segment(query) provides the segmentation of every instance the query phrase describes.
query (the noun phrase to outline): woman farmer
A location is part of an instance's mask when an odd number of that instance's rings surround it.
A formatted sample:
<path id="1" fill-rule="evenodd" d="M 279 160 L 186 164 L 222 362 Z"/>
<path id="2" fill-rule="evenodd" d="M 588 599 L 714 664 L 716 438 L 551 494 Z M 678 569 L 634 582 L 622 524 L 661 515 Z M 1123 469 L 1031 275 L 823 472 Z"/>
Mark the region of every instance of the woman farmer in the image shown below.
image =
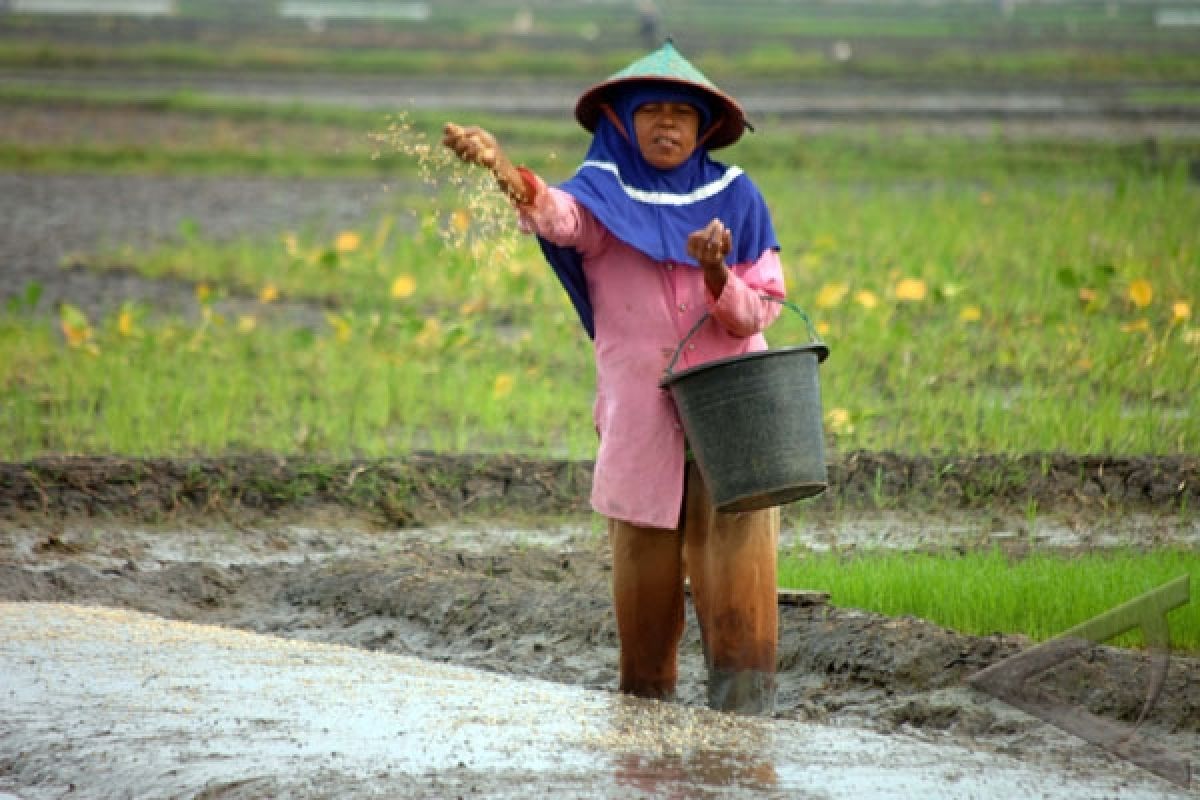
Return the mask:
<path id="1" fill-rule="evenodd" d="M 685 578 L 689 579 L 708 669 L 708 704 L 717 709 L 766 714 L 773 711 L 777 638 L 776 559 L 779 521 L 778 508 L 742 513 L 717 513 L 697 467 L 688 457 L 685 436 L 671 396 L 658 384 L 679 343 L 704 314 L 708 316 L 675 363 L 680 370 L 715 359 L 766 349 L 763 330 L 777 317 L 779 305 L 762 296 L 784 297 L 784 282 L 771 217 L 758 189 L 740 169 L 713 161 L 709 152 L 736 142 L 747 126 L 741 106 L 698 71 L 669 43 L 583 93 L 575 108 L 576 119 L 594 135 L 586 157 L 572 179 L 551 188 L 528 169 L 514 167 L 488 131 L 447 123 L 442 142 L 463 160 L 490 168 L 516 208 L 522 230 L 535 234 L 594 342 L 596 389 L 593 418 L 599 438 L 591 495 L 592 508 L 607 518 L 613 559 L 613 593 L 620 647 L 619 690 L 652 698 L 671 698 L 677 683 L 677 655 L 685 624 Z"/>

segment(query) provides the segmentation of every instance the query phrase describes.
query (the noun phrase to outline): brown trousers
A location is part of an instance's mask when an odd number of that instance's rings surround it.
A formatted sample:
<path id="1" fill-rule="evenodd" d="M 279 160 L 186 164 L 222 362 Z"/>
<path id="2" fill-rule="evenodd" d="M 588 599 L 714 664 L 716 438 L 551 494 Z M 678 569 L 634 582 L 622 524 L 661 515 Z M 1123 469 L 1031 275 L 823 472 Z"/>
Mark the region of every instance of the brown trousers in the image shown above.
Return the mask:
<path id="1" fill-rule="evenodd" d="M 620 647 L 619 690 L 642 697 L 672 698 L 677 680 L 677 656 L 685 625 L 685 575 L 690 581 L 693 601 L 700 628 L 708 676 L 708 702 L 713 709 L 769 714 L 773 711 L 778 630 L 776 555 L 779 532 L 779 509 L 729 514 L 716 512 L 697 466 L 688 463 L 683 513 L 678 530 L 639 527 L 619 520 L 608 520 L 613 556 L 613 591 Z"/>

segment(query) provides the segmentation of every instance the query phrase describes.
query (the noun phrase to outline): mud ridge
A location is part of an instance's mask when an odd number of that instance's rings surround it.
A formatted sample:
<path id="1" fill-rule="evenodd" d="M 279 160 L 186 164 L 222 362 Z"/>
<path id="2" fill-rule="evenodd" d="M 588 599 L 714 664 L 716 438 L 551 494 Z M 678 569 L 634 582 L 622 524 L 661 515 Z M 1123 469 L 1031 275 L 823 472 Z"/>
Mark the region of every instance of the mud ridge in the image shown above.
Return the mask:
<path id="1" fill-rule="evenodd" d="M 586 513 L 592 462 L 529 458 L 520 455 L 418 452 L 394 459 L 332 460 L 261 455 L 197 458 L 46 457 L 25 462 L 0 462 L 0 515 L 33 514 L 54 518 L 107 517 L 153 522 L 205 514 L 241 519 L 309 510 L 323 505 L 361 513 L 395 527 L 481 514 L 556 515 Z M 1200 507 L 1200 458 L 1189 456 L 1075 456 L 1063 454 L 989 455 L 970 457 L 911 456 L 892 453 L 856 452 L 834 458 L 829 465 L 829 491 L 804 507 L 817 510 L 836 508 L 869 509 L 903 506 L 919 509 L 1024 509 L 1095 512 L 1137 510 L 1172 512 Z"/>

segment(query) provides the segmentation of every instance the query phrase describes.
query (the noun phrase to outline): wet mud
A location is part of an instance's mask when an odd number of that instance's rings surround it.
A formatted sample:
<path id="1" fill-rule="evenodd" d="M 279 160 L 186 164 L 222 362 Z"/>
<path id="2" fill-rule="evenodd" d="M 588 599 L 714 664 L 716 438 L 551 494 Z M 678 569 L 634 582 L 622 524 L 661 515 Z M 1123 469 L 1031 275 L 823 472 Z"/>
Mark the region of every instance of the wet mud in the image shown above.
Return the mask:
<path id="1" fill-rule="evenodd" d="M 591 461 L 544 459 L 513 454 L 415 452 L 391 459 L 345 460 L 258 455 L 199 458 L 44 457 L 25 462 L 0 462 L 0 513 L 13 517 L 28 514 L 58 518 L 115 516 L 154 524 L 210 516 L 239 523 L 265 517 L 308 514 L 315 509 L 368 517 L 380 524 L 401 527 L 473 517 L 526 515 L 532 517 L 587 513 L 592 470 Z M 970 546 L 1004 543 L 1018 550 L 1040 544 L 1064 547 L 1115 544 L 1112 524 L 1133 513 L 1180 519 L 1186 529 L 1200 503 L 1200 458 L 1191 455 L 1119 456 L 1057 454 L 936 456 L 861 451 L 839 452 L 834 438 L 827 443 L 829 489 L 817 498 L 785 507 L 784 515 L 855 513 L 899 508 L 934 515 L 970 512 L 978 516 Z M 1138 522 L 1138 536 L 1123 543 L 1150 547 L 1163 542 L 1153 529 Z M 1031 522 L 1039 516 L 1058 521 L 1057 532 L 1034 535 Z"/>
<path id="2" fill-rule="evenodd" d="M 1077 746 L 1058 753 L 1005 754 L 951 742 L 800 720 L 750 718 L 449 666 L 418 659 L 174 622 L 147 615 L 70 605 L 0 604 L 0 668 L 5 676 L 7 724 L 0 727 L 0 798 L 14 785 L 21 797 L 469 797 L 836 797 L 1039 796 L 1044 798 L 1181 796 L 1121 763 L 1111 763 Z M 1059 760 L 1070 750 L 1069 770 Z"/>
<path id="3" fill-rule="evenodd" d="M 207 626 L 418 659 L 421 663 L 477 670 L 481 683 L 502 675 L 506 680 L 544 682 L 611 703 L 616 681 L 617 646 L 610 602 L 607 541 L 586 519 L 520 528 L 455 525 L 385 529 L 330 515 L 317 524 L 221 525 L 168 528 L 80 519 L 6 526 L 0 534 L 0 603 L 57 604 L 126 610 Z M 1030 646 L 1016 636 L 969 637 L 914 618 L 887 618 L 817 601 L 780 605 L 780 690 L 775 720 L 893 736 L 1072 772 L 1081 757 L 1093 763 L 1079 775 L 1123 775 L 1126 784 L 1170 793 L 1178 788 L 967 686 L 969 676 Z M 1150 660 L 1144 653 L 1097 646 L 1037 678 L 1041 687 L 1065 701 L 1112 721 L 1133 725 L 1141 711 L 1149 684 Z M 1140 733 L 1192 763 L 1200 756 L 1200 661 L 1175 657 L 1159 700 Z M 696 624 L 691 612 L 682 653 L 679 707 L 701 711 L 705 702 L 704 668 Z M 33 778 L 13 751 L 0 752 L 0 788 L 50 785 L 67 775 L 48 765 Z M 787 531 L 784 546 L 808 545 L 821 533 L 811 524 Z M 316 797 L 355 784 L 332 774 L 313 778 Z M 178 734 L 143 737 L 147 754 L 170 745 Z M 288 760 L 273 761 L 269 748 L 262 755 L 268 778 L 278 779 Z M 1191 535 L 1187 528 L 1171 528 L 1171 535 Z M 7 734 L 22 738 L 10 720 Z M 304 739 L 303 726 L 289 738 Z M 94 665 L 107 671 L 104 655 Z"/>

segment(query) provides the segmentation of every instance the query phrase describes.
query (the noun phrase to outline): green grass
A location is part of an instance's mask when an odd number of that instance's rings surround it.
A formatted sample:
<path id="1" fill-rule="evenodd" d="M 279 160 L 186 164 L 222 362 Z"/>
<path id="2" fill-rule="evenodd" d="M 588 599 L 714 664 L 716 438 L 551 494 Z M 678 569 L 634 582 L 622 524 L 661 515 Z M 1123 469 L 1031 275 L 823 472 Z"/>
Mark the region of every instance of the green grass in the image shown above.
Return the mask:
<path id="1" fill-rule="evenodd" d="M 129 309 L 136 335 L 122 334 L 118 317 L 86 321 L 87 347 L 69 347 L 46 324 L 14 308 L 0 319 L 0 450 L 18 458 L 57 452 L 187 453 L 251 449 L 377 455 L 417 446 L 589 454 L 592 369 L 588 344 L 534 243 L 513 231 L 511 214 L 495 194 L 469 188 L 479 174 L 446 174 L 438 193 L 397 197 L 398 207 L 352 231 L 353 249 L 304 231 L 224 244 L 187 229 L 181 244 L 153 251 L 114 253 L 110 262 L 203 285 L 208 292 L 264 298 L 241 319 L 223 320 L 213 312 L 204 324 L 164 321 L 147 308 Z M 952 181 L 805 181 L 781 170 L 758 175 L 781 236 L 789 295 L 808 311 L 833 352 L 820 373 L 828 429 L 838 448 L 926 453 L 1037 452 L 1176 454 L 1200 452 L 1200 336 L 1194 316 L 1200 299 L 1200 194 L 1184 179 Z M 333 309 L 318 330 L 298 333 L 266 323 L 274 297 L 314 300 Z M 799 316 L 786 311 L 768 333 L 776 346 L 807 341 L 809 333 Z M 157 431 L 138 409 L 166 415 Z M 456 195 L 450 180 L 468 179 L 467 189 Z"/>
<path id="2" fill-rule="evenodd" d="M 1194 109 L 1200 105 L 1200 88 L 1136 88 L 1131 90 L 1128 95 L 1130 99 L 1143 104 Z"/>
<path id="3" fill-rule="evenodd" d="M 1200 574 L 1200 554 L 1189 550 L 1162 549 L 1146 552 L 1130 550 L 1088 553 L 1068 556 L 1039 552 L 1014 560 L 995 550 L 961 554 L 868 553 L 852 555 L 824 554 L 794 554 L 780 559 L 780 586 L 828 591 L 837 606 L 859 608 L 892 616 L 912 615 L 967 634 L 1020 633 L 1039 641 L 1049 639 L 1179 577 Z M 1200 604 L 1190 603 L 1167 614 L 1173 650 L 1200 653 Z M 1123 646 L 1145 646 L 1140 631 L 1119 636 L 1113 643 Z"/>
<path id="4" fill-rule="evenodd" d="M 0 167 L 49 172 L 94 171 L 147 173 L 324 176 L 412 176 L 421 169 L 418 160 L 374 139 L 398 120 L 426 142 L 436 142 L 447 118 L 481 125 L 496 133 L 516 162 L 528 164 L 552 179 L 565 179 L 587 147 L 583 133 L 565 111 L 556 117 L 542 119 L 473 112 L 407 110 L 367 111 L 327 105 L 265 104 L 192 93 L 0 88 L 0 110 L 15 120 L 10 134 L 0 129 Z M 807 134 L 800 122 L 764 116 L 755 120 L 757 130 L 719 156 L 757 174 L 776 172 L 812 179 L 838 180 L 916 178 L 923 180 L 1004 180 L 1014 177 L 1115 180 L 1180 174 L 1200 158 L 1200 140 L 1175 137 L 1151 143 L 1009 138 L 999 128 L 993 137 L 937 136 L 864 124 L 838 134 Z M 105 115 L 106 128 L 125 133 L 95 134 L 90 122 L 49 142 L 20 136 L 20 120 L 62 111 Z"/>
<path id="5" fill-rule="evenodd" d="M 474 51 L 402 48 L 368 49 L 268 46 L 252 43 L 222 48 L 185 44 L 150 44 L 121 46 L 66 44 L 47 42 L 0 43 L 0 65 L 10 68 L 73 70 L 150 68 L 213 72 L 265 71 L 472 77 L 501 74 L 532 78 L 591 80 L 614 73 L 642 53 L 637 46 L 599 52 L 588 48 L 551 51 L 508 46 Z M 852 78 L 923 80 L 1012 80 L 1100 82 L 1164 81 L 1185 82 L 1200 79 L 1200 61 L 1185 52 L 1158 52 L 1135 49 L 1098 51 L 1082 46 L 1033 46 L 1012 50 L 981 49 L 943 42 L 917 54 L 901 49 L 862 49 L 852 61 L 841 63 L 829 57 L 825 41 L 799 46 L 758 46 L 732 50 L 694 48 L 687 53 L 710 74 L 722 76 L 723 80 L 775 80 L 782 81 Z"/>
<path id="6" fill-rule="evenodd" d="M 5 364 L 0 404 L 4 420 L 0 436 L 7 459 L 44 454 L 214 455 L 231 451 L 381 457 L 422 449 L 463 452 L 530 451 L 582 459 L 590 454 L 591 439 L 574 411 L 590 403 L 588 384 L 562 381 L 560 358 L 537 360 L 522 343 L 499 344 L 468 321 L 448 320 L 433 327 L 422 317 L 400 313 L 369 319 L 348 312 L 337 315 L 347 326 L 342 336 L 261 326 L 249 331 L 214 314 L 199 326 L 174 323 L 141 326 L 129 337 L 118 333 L 112 320 L 94 333 L 93 348 L 66 349 L 48 326 L 0 320 L 0 350 Z M 581 350 L 566 367 L 572 377 L 586 373 L 586 356 Z"/>
<path id="7" fill-rule="evenodd" d="M 453 112 L 365 111 L 327 105 L 263 104 L 191 93 L 20 89 L 0 89 L 0 111 L 14 122 L 8 130 L 0 129 L 0 168 L 47 172 L 78 172 L 324 176 L 411 176 L 420 171 L 416 158 L 372 141 L 397 120 L 419 131 L 426 141 L 436 141 L 447 118 L 466 118 Z M 540 120 L 472 113 L 471 122 L 487 126 L 511 145 L 513 156 L 539 169 L 555 166 L 552 154 L 579 147 L 583 133 L 568 119 Z M 54 127 L 58 137 L 50 141 L 21 135 L 21 120 L 32 119 L 31 126 L 39 125 L 42 114 L 101 115 L 108 123 L 103 134 L 64 122 Z"/>
<path id="8" fill-rule="evenodd" d="M 891 3 L 748 2 L 733 6 L 713 0 L 690 0 L 686 3 L 661 3 L 661 32 L 724 78 L 772 78 L 889 77 L 913 80 L 983 78 L 1188 81 L 1200 74 L 1188 31 L 1157 27 L 1152 6 L 1125 5 L 1108 7 L 1086 2 L 1012 6 L 1007 13 L 998 5 Z M 646 47 L 630 4 L 556 3 L 531 6 L 516 1 L 481 4 L 447 0 L 434 4 L 432 17 L 424 22 L 335 22 L 317 36 L 299 22 L 277 19 L 272 3 L 248 3 L 213 8 L 182 3 L 180 12 L 193 26 L 192 37 L 180 37 L 177 26 L 158 21 L 98 19 L 51 20 L 20 14 L 6 15 L 0 34 L 0 64 L 16 67 L 67 68 L 163 68 L 201 70 L 286 70 L 433 75 L 511 74 L 587 79 L 615 72 Z M 835 39 L 854 43 L 854 57 L 844 63 L 831 57 L 828 46 Z M 514 33 L 513 22 L 519 12 L 532 13 L 533 29 L 527 34 Z"/>
<path id="9" fill-rule="evenodd" d="M 1012 183 L 987 186 L 955 185 L 815 186 L 788 193 L 777 205 L 778 218 L 798 250 L 787 259 L 790 292 L 824 327 L 833 352 L 822 372 L 825 403 L 848 411 L 846 445 L 871 449 L 1026 452 L 1061 449 L 1073 452 L 1196 452 L 1200 355 L 1192 321 L 1174 317 L 1177 302 L 1192 313 L 1200 280 L 1200 196 L 1186 182 L 1150 180 L 1112 186 L 1084 183 Z M 1141 309 L 1129 297 L 1132 285 L 1146 279 L 1157 294 Z M 904 281 L 918 281 L 926 293 L 922 300 L 902 300 Z M 774 341 L 792 341 L 800 334 L 796 322 L 779 325 Z M 876 300 L 873 309 L 861 304 L 868 296 Z"/>
<path id="10" fill-rule="evenodd" d="M 356 110 L 348 107 L 313 104 L 268 104 L 214 96 L 192 91 L 135 90 L 125 89 L 81 89 L 50 86 L 29 87 L 8 86 L 0 88 L 0 104 L 20 107 L 27 106 L 81 109 L 104 109 L 146 111 L 163 114 L 172 113 L 219 118 L 226 121 L 269 119 L 282 122 L 327 123 L 362 130 L 378 123 L 383 115 L 378 112 Z"/>

